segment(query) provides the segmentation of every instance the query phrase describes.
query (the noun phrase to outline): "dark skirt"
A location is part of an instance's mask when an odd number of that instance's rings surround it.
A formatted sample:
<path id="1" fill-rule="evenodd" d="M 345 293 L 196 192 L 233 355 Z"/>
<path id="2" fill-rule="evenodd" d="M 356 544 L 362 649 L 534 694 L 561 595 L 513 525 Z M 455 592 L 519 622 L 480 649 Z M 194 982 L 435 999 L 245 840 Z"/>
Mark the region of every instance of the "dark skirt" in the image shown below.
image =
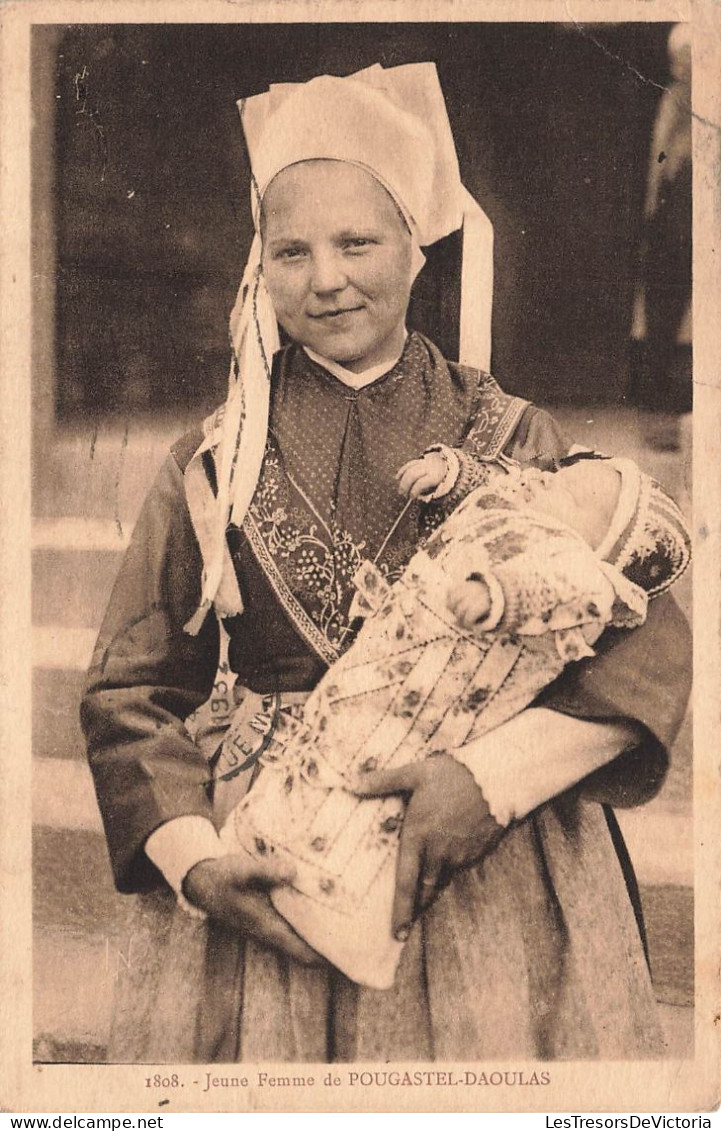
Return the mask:
<path id="1" fill-rule="evenodd" d="M 392 990 L 380 991 L 357 986 L 329 966 L 308 969 L 266 947 L 185 915 L 168 891 L 139 896 L 129 926 L 133 959 L 119 979 L 108 1060 L 118 1063 L 305 1062 L 360 1061 L 473 1061 L 513 1057 L 529 1059 L 633 1059 L 664 1056 L 664 1048 L 651 981 L 632 901 L 602 806 L 567 795 L 511 829 L 486 861 L 458 873 L 432 908 L 414 926 Z"/>

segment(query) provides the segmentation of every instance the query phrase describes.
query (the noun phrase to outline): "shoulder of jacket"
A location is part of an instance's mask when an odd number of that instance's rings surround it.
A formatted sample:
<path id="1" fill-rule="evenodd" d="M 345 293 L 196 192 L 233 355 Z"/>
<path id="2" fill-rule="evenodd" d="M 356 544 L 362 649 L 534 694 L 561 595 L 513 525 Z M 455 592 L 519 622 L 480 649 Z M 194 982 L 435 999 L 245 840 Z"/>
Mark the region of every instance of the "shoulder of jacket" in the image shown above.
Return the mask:
<path id="1" fill-rule="evenodd" d="M 453 380 L 465 388 L 482 392 L 491 389 L 497 392 L 502 392 L 501 388 L 492 374 L 484 370 L 452 361 L 446 361 Z"/>

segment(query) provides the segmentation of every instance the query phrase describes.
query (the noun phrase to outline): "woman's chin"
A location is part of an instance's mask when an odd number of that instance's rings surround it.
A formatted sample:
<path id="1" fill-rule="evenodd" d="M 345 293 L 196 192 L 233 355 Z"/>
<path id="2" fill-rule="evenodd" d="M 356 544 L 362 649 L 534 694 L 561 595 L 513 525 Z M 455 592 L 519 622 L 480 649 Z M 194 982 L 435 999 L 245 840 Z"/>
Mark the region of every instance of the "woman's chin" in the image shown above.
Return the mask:
<path id="1" fill-rule="evenodd" d="M 300 344 L 322 357 L 355 372 L 360 372 L 385 362 L 394 364 L 402 348 L 405 337 L 404 322 L 389 329 L 385 325 L 379 333 L 377 327 L 371 328 L 377 332 L 369 332 L 367 311 L 362 309 L 337 316 L 320 323 L 297 325 L 292 333 L 288 326 L 285 331 Z"/>
<path id="2" fill-rule="evenodd" d="M 387 360 L 389 367 L 395 363 L 400 352 L 400 348 L 390 347 L 385 343 L 381 345 L 375 342 L 371 343 L 352 341 L 333 340 L 332 338 L 316 344 L 306 343 L 314 352 L 330 361 L 342 366 L 352 372 L 360 373 L 373 367 L 381 365 Z"/>
<path id="3" fill-rule="evenodd" d="M 350 333 L 343 333 L 341 327 L 331 325 L 325 332 L 306 335 L 301 343 L 305 345 L 319 355 L 347 368 L 361 370 L 372 365 L 373 361 L 366 362 L 366 358 L 373 355 L 376 351 L 375 343 L 369 343 Z"/>

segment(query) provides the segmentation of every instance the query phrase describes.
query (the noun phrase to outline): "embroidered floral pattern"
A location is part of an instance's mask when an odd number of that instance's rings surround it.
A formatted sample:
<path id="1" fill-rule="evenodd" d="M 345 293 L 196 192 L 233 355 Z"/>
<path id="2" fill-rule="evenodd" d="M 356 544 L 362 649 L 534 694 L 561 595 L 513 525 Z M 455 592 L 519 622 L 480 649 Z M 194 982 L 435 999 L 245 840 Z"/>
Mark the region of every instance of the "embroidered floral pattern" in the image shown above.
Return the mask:
<path id="1" fill-rule="evenodd" d="M 476 396 L 471 418 L 472 422 L 463 444 L 463 451 L 482 460 L 492 459 L 499 455 L 510 438 L 529 402 L 523 399 L 505 394 L 492 376 L 479 370 Z"/>
<path id="2" fill-rule="evenodd" d="M 283 588 L 287 588 L 335 652 L 339 650 L 347 633 L 347 613 L 354 590 L 352 579 L 363 559 L 364 542 L 355 543 L 347 532 L 332 524 L 323 523 L 287 475 L 274 441 L 269 437 L 262 471 L 250 511 L 250 516 L 272 562 L 276 592 L 283 599 Z"/>
<path id="3" fill-rule="evenodd" d="M 312 504 L 286 470 L 275 438 L 269 434 L 262 470 L 244 527 L 250 545 L 267 575 L 280 602 L 302 634 L 325 661 L 331 663 L 352 643 L 349 612 L 355 589 L 352 579 L 365 556 L 366 541 L 355 541 L 346 529 L 318 514 Z M 471 426 L 463 446 L 470 452 L 470 458 L 492 458 L 506 445 L 527 403 L 504 394 L 490 375 L 478 372 Z M 416 503 L 408 508 L 376 562 L 380 573 L 390 584 L 397 580 L 418 546 L 424 543 L 445 518 L 444 508 Z"/>

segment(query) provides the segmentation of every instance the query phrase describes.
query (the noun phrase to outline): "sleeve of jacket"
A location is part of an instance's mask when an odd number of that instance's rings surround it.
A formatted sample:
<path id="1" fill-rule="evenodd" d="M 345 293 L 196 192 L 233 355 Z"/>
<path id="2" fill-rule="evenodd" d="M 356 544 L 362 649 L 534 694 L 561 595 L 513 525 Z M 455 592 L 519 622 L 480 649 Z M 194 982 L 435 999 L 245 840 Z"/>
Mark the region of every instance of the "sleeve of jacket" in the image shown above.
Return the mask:
<path id="1" fill-rule="evenodd" d="M 182 470 L 174 454 L 169 455 L 147 497 L 115 583 L 88 674 L 81 707 L 81 721 L 117 888 L 123 892 L 146 890 L 160 882 L 160 875 L 143 852 L 144 842 L 155 828 L 172 818 L 189 814 L 210 817 L 210 805 L 206 790 L 208 766 L 184 727 L 184 720 L 210 695 L 218 665 L 219 633 L 216 617 L 209 615 L 197 637 L 186 634 L 183 627 L 199 602 L 202 562 L 185 500 Z"/>
<path id="2" fill-rule="evenodd" d="M 616 806 L 634 806 L 650 799 L 660 788 L 668 767 L 669 752 L 683 720 L 689 695 L 692 667 L 691 638 L 688 623 L 672 597 L 668 593 L 650 601 L 646 623 L 634 630 L 607 629 L 595 647 L 596 657 L 569 666 L 535 704 L 588 720 L 629 720 L 640 726 L 642 741 L 585 780 L 582 787 L 583 795 Z M 531 406 L 524 414 L 506 452 L 523 463 L 543 463 L 548 458 L 559 458 L 568 453 L 568 442 L 549 413 Z"/>

